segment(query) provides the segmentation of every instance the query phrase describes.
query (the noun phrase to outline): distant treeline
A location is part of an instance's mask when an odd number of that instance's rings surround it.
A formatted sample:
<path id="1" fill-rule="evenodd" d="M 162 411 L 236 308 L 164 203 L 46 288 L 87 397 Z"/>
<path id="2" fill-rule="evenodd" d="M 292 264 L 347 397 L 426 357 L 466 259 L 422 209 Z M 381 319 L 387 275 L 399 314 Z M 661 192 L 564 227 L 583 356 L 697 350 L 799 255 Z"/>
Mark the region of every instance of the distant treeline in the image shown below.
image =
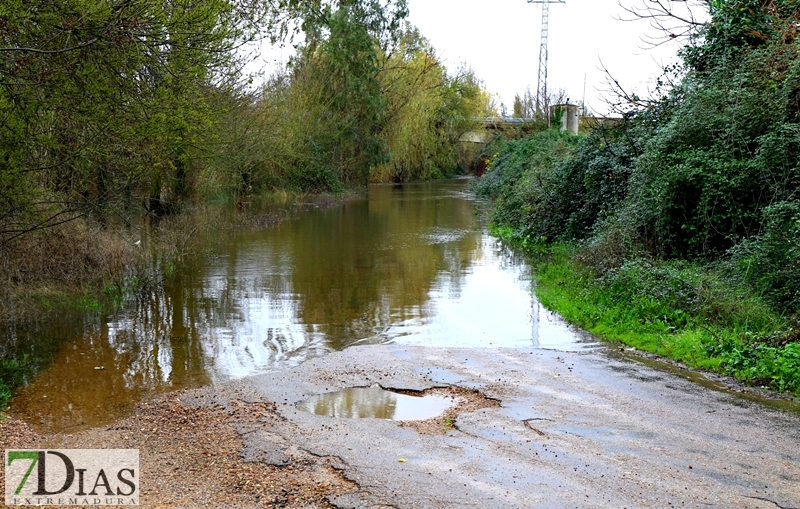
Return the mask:
<path id="1" fill-rule="evenodd" d="M 669 334 L 691 327 L 705 328 L 703 344 L 686 357 L 722 356 L 728 370 L 748 379 L 800 391 L 800 258 L 800 6 L 797 0 L 714 0 L 698 3 L 708 8 L 708 21 L 692 22 L 685 32 L 666 33 L 666 37 L 689 34 L 680 65 L 670 69 L 658 80 L 659 94 L 649 99 L 620 91 L 621 121 L 600 125 L 586 136 L 574 137 L 548 132 L 498 145 L 478 191 L 496 199 L 495 222 L 505 234 L 529 245 L 563 243 L 580 246 L 574 259 L 584 280 L 582 295 L 598 295 L 597 317 L 617 306 L 626 310 L 615 319 L 633 329 L 641 324 L 656 324 Z M 737 331 L 735 337 L 713 332 L 717 326 Z M 669 11 L 650 11 L 652 16 L 669 16 Z M 769 369 L 758 363 L 769 357 Z M 679 2 L 658 3 L 669 8 Z"/>

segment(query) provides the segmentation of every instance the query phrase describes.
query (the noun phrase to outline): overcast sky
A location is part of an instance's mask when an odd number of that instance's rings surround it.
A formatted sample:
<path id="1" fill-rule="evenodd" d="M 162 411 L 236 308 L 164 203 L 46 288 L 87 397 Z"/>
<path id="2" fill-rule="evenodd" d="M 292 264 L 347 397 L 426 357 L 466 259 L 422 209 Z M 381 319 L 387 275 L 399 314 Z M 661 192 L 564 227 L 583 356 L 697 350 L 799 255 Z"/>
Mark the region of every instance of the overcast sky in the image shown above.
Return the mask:
<path id="1" fill-rule="evenodd" d="M 448 68 L 454 72 L 465 61 L 483 81 L 489 92 L 497 94 L 500 100 L 511 110 L 515 93 L 522 94 L 529 85 L 534 95 L 537 87 L 538 59 L 541 36 L 541 5 L 528 3 L 524 0 L 408 0 L 410 11 L 409 21 L 418 27 L 423 35 L 429 39 Z M 625 88 L 643 94 L 664 65 L 676 61 L 677 42 L 646 50 L 641 36 L 655 34 L 646 21 L 627 22 L 616 19 L 627 16 L 616 0 L 568 0 L 563 4 L 553 3 L 550 7 L 548 75 L 549 91 L 564 89 L 573 103 L 581 102 L 584 92 L 584 77 L 586 77 L 585 98 L 587 104 L 595 113 L 607 113 L 602 96 L 607 95 L 604 74 L 600 69 L 601 61 Z M 289 48 L 262 49 L 262 62 L 267 62 L 268 70 L 278 61 L 286 61 L 293 51 Z M 627 6 L 641 5 L 643 0 L 618 0 Z"/>
<path id="2" fill-rule="evenodd" d="M 522 0 L 409 0 L 410 13 L 409 20 L 432 42 L 449 69 L 454 70 L 464 60 L 484 82 L 489 91 L 498 94 L 510 110 L 515 93 L 522 94 L 528 85 L 534 94 L 537 86 L 538 58 L 541 36 L 541 6 Z M 599 69 L 601 61 L 626 88 L 635 88 L 641 93 L 647 89 L 648 81 L 657 76 L 661 65 L 676 61 L 677 44 L 671 43 L 652 50 L 643 50 L 642 35 L 654 33 L 646 21 L 626 22 L 614 19 L 626 15 L 616 0 L 566 0 L 565 4 L 550 4 L 548 76 L 549 90 L 564 89 L 574 103 L 582 100 L 586 75 L 586 104 L 596 112 L 605 112 L 600 93 L 606 89 L 603 74 Z M 619 0 L 626 6 L 641 5 L 641 0 Z"/>

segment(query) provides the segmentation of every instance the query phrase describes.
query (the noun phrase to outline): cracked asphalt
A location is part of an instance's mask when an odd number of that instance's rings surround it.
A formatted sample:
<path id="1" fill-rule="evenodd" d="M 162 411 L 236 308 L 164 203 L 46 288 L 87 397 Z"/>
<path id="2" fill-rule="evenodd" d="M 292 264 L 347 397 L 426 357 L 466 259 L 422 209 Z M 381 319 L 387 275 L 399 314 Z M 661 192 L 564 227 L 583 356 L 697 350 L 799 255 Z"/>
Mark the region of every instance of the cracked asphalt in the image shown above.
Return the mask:
<path id="1" fill-rule="evenodd" d="M 372 345 L 352 348 L 306 362 L 294 368 L 232 382 L 218 388 L 231 397 L 275 401 L 280 418 L 269 425 L 241 429 L 247 459 L 282 466 L 304 457 L 324 458 L 358 486 L 358 490 L 329 498 L 330 503 L 340 508 L 607 508 L 717 507 L 722 508 L 800 508 L 800 415 L 797 403 L 766 403 L 733 393 L 714 381 L 695 382 L 696 373 L 660 367 L 616 353 L 611 347 L 599 345 L 575 352 L 534 349 L 463 349 L 392 345 Z M 376 384 L 392 389 L 421 390 L 449 385 L 477 389 L 501 405 L 459 415 L 445 434 L 421 434 L 394 421 L 378 419 L 342 419 L 315 415 L 298 410 L 295 404 L 311 395 Z"/>

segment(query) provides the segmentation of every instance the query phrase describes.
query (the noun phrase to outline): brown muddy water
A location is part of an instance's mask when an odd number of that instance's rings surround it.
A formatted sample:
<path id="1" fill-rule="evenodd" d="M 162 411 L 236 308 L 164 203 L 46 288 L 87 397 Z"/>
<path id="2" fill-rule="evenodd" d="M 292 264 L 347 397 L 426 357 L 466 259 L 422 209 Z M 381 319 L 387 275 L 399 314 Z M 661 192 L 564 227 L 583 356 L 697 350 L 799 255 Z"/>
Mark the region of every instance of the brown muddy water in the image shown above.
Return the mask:
<path id="1" fill-rule="evenodd" d="M 325 210 L 309 210 L 270 229 L 213 233 L 207 240 L 210 253 L 161 291 L 135 300 L 118 312 L 107 316 L 68 316 L 23 328 L 10 328 L 0 342 L 7 348 L 28 354 L 42 368 L 12 399 L 11 413 L 48 431 L 69 431 L 109 423 L 131 412 L 137 403 L 157 393 L 221 382 L 296 365 L 307 359 L 355 345 L 391 342 L 446 347 L 510 347 L 581 348 L 580 339 L 561 321 L 542 308 L 531 296 L 531 270 L 523 257 L 489 235 L 474 197 L 467 191 L 468 179 L 454 181 L 370 187 L 368 197 Z"/>

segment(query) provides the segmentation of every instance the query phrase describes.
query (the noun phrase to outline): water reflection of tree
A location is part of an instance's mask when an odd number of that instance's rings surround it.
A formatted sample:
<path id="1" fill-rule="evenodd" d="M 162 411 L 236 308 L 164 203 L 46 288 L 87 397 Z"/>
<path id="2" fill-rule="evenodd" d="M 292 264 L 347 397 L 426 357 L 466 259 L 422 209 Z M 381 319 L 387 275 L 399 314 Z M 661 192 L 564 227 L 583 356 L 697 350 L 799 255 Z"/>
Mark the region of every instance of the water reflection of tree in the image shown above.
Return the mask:
<path id="1" fill-rule="evenodd" d="M 337 392 L 315 397 L 308 401 L 305 405 L 301 404 L 300 407 L 319 415 L 326 415 L 341 418 L 369 418 L 392 419 L 396 413 L 397 399 L 395 393 L 374 387 L 372 388 L 359 388 L 345 389 Z"/>
<path id="2" fill-rule="evenodd" d="M 469 262 L 479 255 L 480 231 L 475 228 L 472 204 L 464 199 L 437 196 L 435 187 L 429 185 L 373 186 L 368 202 L 356 202 L 315 215 L 294 230 L 286 240 L 293 243 L 294 267 L 292 274 L 293 287 L 300 299 L 299 313 L 301 322 L 316 324 L 326 333 L 329 347 L 338 349 L 356 341 L 376 335 L 393 323 L 420 316 L 424 311 L 431 289 L 440 273 L 448 273 L 451 287 L 458 287 Z"/>
<path id="3" fill-rule="evenodd" d="M 271 366 L 298 362 L 328 349 L 338 349 L 362 340 L 381 341 L 380 334 L 392 324 L 425 314 L 431 288 L 447 278 L 447 288 L 457 293 L 467 268 L 474 259 L 481 256 L 480 230 L 475 225 L 472 204 L 439 184 L 372 187 L 369 200 L 351 202 L 337 208 L 305 214 L 276 228 L 237 239 L 220 252 L 221 258 L 215 265 L 207 267 L 205 298 L 217 304 L 216 314 L 228 320 L 204 319 L 213 326 L 209 334 L 225 341 L 207 341 L 215 359 L 229 359 L 245 348 Z M 218 337 L 223 328 L 230 329 L 224 338 Z"/>
<path id="4" fill-rule="evenodd" d="M 89 322 L 69 337 L 55 356 L 52 363 L 19 392 L 13 403 L 16 411 L 53 430 L 68 429 L 73 426 L 100 425 L 130 412 L 136 404 L 149 395 L 182 387 L 203 385 L 209 382 L 200 333 L 190 317 L 196 316 L 197 301 L 184 288 L 162 292 L 154 292 L 137 300 L 133 306 L 106 321 Z M 60 330 L 54 323 L 51 331 Z"/>

